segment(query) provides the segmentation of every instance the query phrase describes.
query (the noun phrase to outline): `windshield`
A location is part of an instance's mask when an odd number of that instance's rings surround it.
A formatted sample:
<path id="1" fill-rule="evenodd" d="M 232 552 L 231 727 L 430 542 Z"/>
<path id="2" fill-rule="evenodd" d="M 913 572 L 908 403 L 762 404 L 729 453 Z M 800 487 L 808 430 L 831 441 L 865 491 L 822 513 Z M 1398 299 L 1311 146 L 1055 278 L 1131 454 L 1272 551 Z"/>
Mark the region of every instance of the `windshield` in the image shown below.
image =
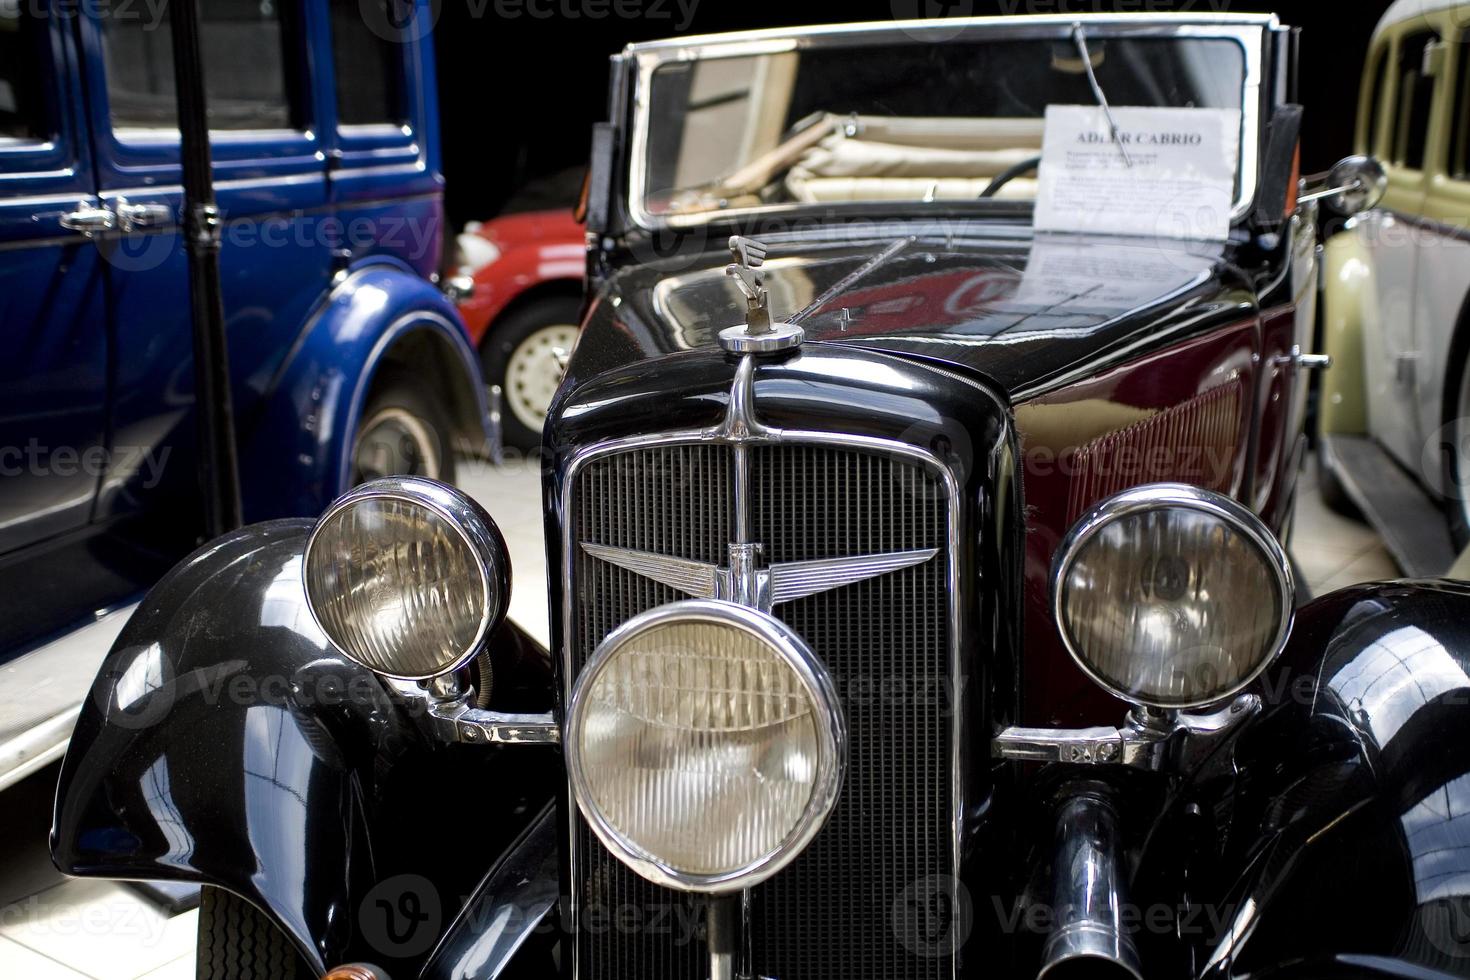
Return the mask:
<path id="1" fill-rule="evenodd" d="M 664 63 L 652 71 L 643 192 L 643 208 L 650 216 L 665 217 L 777 205 L 834 205 L 850 203 L 1035 199 L 1046 109 L 1053 105 L 1099 105 L 1077 39 L 998 39 L 919 44 L 868 44 Z M 1085 43 L 1099 88 L 1112 107 L 1243 109 L 1247 65 L 1243 45 L 1234 38 L 1088 36 Z"/>

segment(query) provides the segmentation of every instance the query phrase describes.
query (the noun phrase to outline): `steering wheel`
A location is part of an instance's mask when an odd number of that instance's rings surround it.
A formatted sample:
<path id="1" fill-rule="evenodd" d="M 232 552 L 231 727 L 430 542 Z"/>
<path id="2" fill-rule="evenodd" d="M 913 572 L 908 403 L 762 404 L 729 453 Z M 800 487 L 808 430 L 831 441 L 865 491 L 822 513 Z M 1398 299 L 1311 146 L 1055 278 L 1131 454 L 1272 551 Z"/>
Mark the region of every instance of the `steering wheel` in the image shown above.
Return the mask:
<path id="1" fill-rule="evenodd" d="M 980 199 L 987 199 L 992 198 L 1007 184 L 1016 178 L 1032 171 L 1038 170 L 1043 158 L 1039 155 L 1020 162 L 1008 168 L 995 177 L 980 195 Z"/>

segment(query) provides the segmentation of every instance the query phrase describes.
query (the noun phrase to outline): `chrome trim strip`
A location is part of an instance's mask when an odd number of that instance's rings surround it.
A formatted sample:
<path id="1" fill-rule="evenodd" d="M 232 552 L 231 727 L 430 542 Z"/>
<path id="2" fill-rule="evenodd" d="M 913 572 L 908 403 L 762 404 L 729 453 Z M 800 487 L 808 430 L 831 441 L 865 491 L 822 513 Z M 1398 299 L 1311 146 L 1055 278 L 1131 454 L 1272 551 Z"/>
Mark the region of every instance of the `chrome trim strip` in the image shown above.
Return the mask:
<path id="1" fill-rule="evenodd" d="M 961 562 L 963 522 L 963 491 L 958 475 L 930 451 L 894 440 L 853 434 L 765 427 L 755 419 L 752 408 L 755 360 L 747 355 L 737 369 L 726 418 L 714 428 L 685 430 L 605 440 L 580 448 L 569 459 L 557 506 L 562 539 L 562 662 L 564 695 L 569 702 L 574 679 L 569 628 L 573 620 L 573 573 L 578 540 L 571 517 L 577 477 L 584 465 L 603 456 L 659 446 L 725 444 L 737 447 L 743 444 L 803 444 L 833 446 L 906 458 L 932 469 L 943 478 L 948 496 L 948 594 L 950 625 L 950 680 L 957 700 L 967 680 L 963 665 Z M 962 709 L 952 713 L 951 785 L 952 907 L 959 908 L 964 800 L 964 766 L 969 720 Z M 572 884 L 569 918 L 573 939 L 572 978 L 578 980 L 580 971 L 577 943 L 580 902 L 575 883 L 579 881 L 576 827 L 569 821 L 568 863 Z M 958 979 L 959 949 L 951 954 L 951 975 Z M 576 812 L 578 804 L 569 782 L 568 797 L 569 812 Z"/>
<path id="2" fill-rule="evenodd" d="M 774 564 L 769 569 L 771 603 L 776 605 L 889 574 L 893 572 L 925 563 L 938 554 L 938 549 L 923 549 L 911 551 Z"/>
<path id="3" fill-rule="evenodd" d="M 1103 23 L 1121 26 L 1152 26 L 1176 24 L 1235 26 L 1251 26 L 1272 29 L 1282 26 L 1279 17 L 1274 14 L 1210 12 L 1178 14 L 1140 12 L 1084 16 L 1069 13 L 859 22 L 800 27 L 781 27 L 664 39 L 628 44 L 623 55 L 638 57 L 648 54 L 670 52 L 664 60 L 688 60 L 713 47 L 733 47 L 743 45 L 750 49 L 740 53 L 758 53 L 791 49 L 776 46 L 773 42 L 789 41 L 800 47 L 810 46 L 833 37 L 864 36 L 901 36 L 924 41 L 952 38 L 958 33 L 979 29 L 988 31 L 1056 24 L 1068 32 L 1079 20 L 1085 24 Z"/>
<path id="4" fill-rule="evenodd" d="M 1122 726 L 1114 728 L 1059 729 L 1008 727 L 991 741 L 991 757 L 1009 761 L 1133 767 L 1146 770 L 1187 773 L 1219 743 L 1221 737 L 1263 709 L 1260 696 L 1245 693 L 1226 706 L 1209 713 L 1167 713 L 1160 717 L 1131 711 Z"/>
<path id="5" fill-rule="evenodd" d="M 610 547 L 583 542 L 580 547 L 591 556 L 677 590 L 693 598 L 712 599 L 719 597 L 719 568 L 713 564 L 658 554 Z"/>
<path id="6" fill-rule="evenodd" d="M 561 730 L 551 713 L 517 714 L 492 711 L 471 706 L 466 698 L 451 702 L 439 702 L 429 698 L 429 714 L 435 730 L 445 741 L 470 744 L 557 745 L 561 743 Z"/>
<path id="7" fill-rule="evenodd" d="M 1249 215 L 1257 188 L 1263 113 L 1264 68 L 1267 33 L 1282 28 L 1276 15 L 1228 15 L 1175 16 L 1154 14 L 1123 14 L 1090 16 L 1058 15 L 954 18 L 824 26 L 794 30 L 788 28 L 676 39 L 627 46 L 623 55 L 638 62 L 633 91 L 633 120 L 629 154 L 628 205 L 635 225 L 644 230 L 702 226 L 717 216 L 722 221 L 791 210 L 771 207 L 733 208 L 705 214 L 653 216 L 645 207 L 652 74 L 663 64 L 709 58 L 728 58 L 866 43 L 947 43 L 971 34 L 973 39 L 1040 39 L 1069 40 L 1074 26 L 1083 22 L 1100 40 L 1112 37 L 1166 37 L 1232 40 L 1241 45 L 1245 58 L 1242 105 L 1241 184 L 1232 214 L 1232 223 Z"/>

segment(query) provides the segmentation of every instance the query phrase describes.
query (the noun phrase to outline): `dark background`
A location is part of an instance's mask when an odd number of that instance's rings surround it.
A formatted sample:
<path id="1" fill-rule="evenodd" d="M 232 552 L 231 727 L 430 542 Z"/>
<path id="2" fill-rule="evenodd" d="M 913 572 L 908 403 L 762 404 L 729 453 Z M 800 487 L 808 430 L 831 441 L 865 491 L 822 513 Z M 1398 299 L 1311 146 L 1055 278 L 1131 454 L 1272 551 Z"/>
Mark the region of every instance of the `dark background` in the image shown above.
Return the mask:
<path id="1" fill-rule="evenodd" d="M 638 18 L 618 17 L 610 11 L 597 20 L 583 14 L 583 0 L 444 0 L 436 26 L 444 154 L 450 218 L 454 226 L 507 211 L 571 205 L 579 187 L 593 122 L 606 118 L 607 58 L 630 42 L 688 34 L 808 24 L 882 20 L 928 14 L 985 15 L 1021 12 L 1076 14 L 1095 11 L 1277 12 L 1284 23 L 1303 28 L 1300 93 L 1307 110 L 1303 146 L 1306 171 L 1323 171 L 1350 150 L 1362 67 L 1373 28 L 1389 4 L 1388 0 L 1278 0 L 1274 3 L 1197 0 L 1168 4 L 1155 0 L 853 0 L 820 4 L 770 0 L 698 0 L 685 31 L 677 30 L 683 16 L 675 0 L 621 0 L 646 13 Z"/>

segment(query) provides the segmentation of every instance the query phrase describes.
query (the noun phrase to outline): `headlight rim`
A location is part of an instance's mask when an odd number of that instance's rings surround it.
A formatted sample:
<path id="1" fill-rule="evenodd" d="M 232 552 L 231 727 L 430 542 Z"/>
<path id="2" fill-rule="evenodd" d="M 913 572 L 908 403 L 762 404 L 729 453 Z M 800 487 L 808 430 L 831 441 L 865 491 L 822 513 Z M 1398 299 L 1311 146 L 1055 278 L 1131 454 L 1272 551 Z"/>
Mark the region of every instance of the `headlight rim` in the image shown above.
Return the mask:
<path id="1" fill-rule="evenodd" d="M 643 879 L 682 892 L 717 895 L 734 893 L 772 878 L 805 852 L 831 816 L 844 784 L 847 765 L 846 719 L 830 673 L 802 638 L 774 617 L 757 609 L 721 600 L 692 599 L 651 608 L 620 625 L 600 643 L 580 673 L 572 691 L 566 713 L 564 755 L 572 796 L 580 813 L 605 847 Z M 810 800 L 796 826 L 776 851 L 735 871 L 709 875 L 689 874 L 678 870 L 624 838 L 591 803 L 589 782 L 583 765 L 579 737 L 587 708 L 586 692 L 620 645 L 642 632 L 673 622 L 692 621 L 732 625 L 749 630 L 776 647 L 809 690 L 818 724 L 819 762 Z"/>
<path id="2" fill-rule="evenodd" d="M 421 476 L 389 476 L 361 484 L 336 499 L 313 525 L 303 551 L 302 578 L 307 607 L 314 623 L 336 652 L 380 677 L 419 684 L 457 671 L 468 665 L 485 646 L 489 636 L 499 627 L 508 612 L 511 580 L 511 569 L 508 548 L 495 522 L 478 503 L 453 486 Z M 324 527 L 341 511 L 368 500 L 395 500 L 423 507 L 443 520 L 468 545 L 478 571 L 482 598 L 480 616 L 474 640 L 445 667 L 429 674 L 394 673 L 366 663 L 337 642 L 320 618 L 317 603 L 312 594 L 312 556 Z"/>
<path id="3" fill-rule="evenodd" d="M 1233 499 L 1218 492 L 1187 484 L 1161 483 L 1131 488 L 1111 496 L 1093 506 L 1065 535 L 1053 560 L 1050 577 L 1052 614 L 1066 651 L 1086 676 L 1107 692 L 1131 704 L 1155 710 L 1178 712 L 1218 705 L 1248 689 L 1279 658 L 1290 635 L 1295 615 L 1295 576 L 1284 548 L 1257 515 Z M 1220 520 L 1242 536 L 1260 553 L 1278 588 L 1279 616 L 1269 653 L 1235 685 L 1207 698 L 1163 703 L 1121 690 L 1095 670 L 1081 653 L 1065 614 L 1065 579 L 1080 552 L 1103 529 L 1117 521 L 1137 514 L 1166 509 L 1197 510 Z"/>

